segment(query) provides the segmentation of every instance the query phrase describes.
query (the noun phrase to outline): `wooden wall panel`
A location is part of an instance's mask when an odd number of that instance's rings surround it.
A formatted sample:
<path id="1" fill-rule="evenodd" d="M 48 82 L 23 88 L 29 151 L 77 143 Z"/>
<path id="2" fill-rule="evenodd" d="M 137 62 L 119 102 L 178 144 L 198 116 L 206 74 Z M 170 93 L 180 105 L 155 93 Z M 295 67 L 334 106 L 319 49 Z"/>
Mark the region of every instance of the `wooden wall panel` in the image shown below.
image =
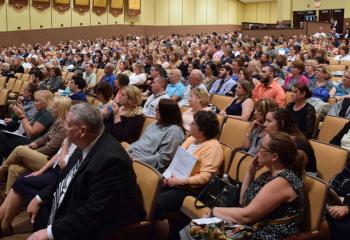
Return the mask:
<path id="1" fill-rule="evenodd" d="M 154 25 L 155 23 L 155 0 L 145 0 L 145 25 Z"/>
<path id="2" fill-rule="evenodd" d="M 164 26 L 169 25 L 169 0 L 155 0 L 155 25 L 159 26 L 166 25 Z"/>
<path id="3" fill-rule="evenodd" d="M 207 16 L 206 20 L 206 24 L 218 24 L 218 0 L 207 0 L 206 13 Z"/>
<path id="4" fill-rule="evenodd" d="M 207 24 L 206 14 L 207 2 L 206 0 L 195 0 L 195 12 L 194 10 L 195 16 L 195 25 L 202 25 Z"/>
<path id="5" fill-rule="evenodd" d="M 183 0 L 170 0 L 169 5 L 169 25 L 182 25 L 183 17 Z"/>
<path id="6" fill-rule="evenodd" d="M 51 10 L 50 8 L 43 10 L 39 10 L 33 7 L 32 5 L 32 1 L 30 1 L 30 28 L 33 29 L 51 28 L 52 27 L 51 22 Z"/>
<path id="7" fill-rule="evenodd" d="M 91 6 L 90 8 L 90 10 L 86 12 L 82 13 L 78 12 L 76 9 L 72 9 L 71 14 L 72 12 L 72 27 L 89 26 L 91 25 L 90 19 L 91 19 L 90 15 L 92 11 L 91 10 Z M 90 5 L 91 5 L 91 1 L 93 1 L 94 0 L 90 0 Z M 71 0 L 72 2 L 75 0 Z"/>
<path id="8" fill-rule="evenodd" d="M 54 28 L 71 27 L 72 25 L 72 21 L 71 8 L 63 12 L 57 11 L 56 9 L 52 9 L 52 27 Z"/>
<path id="9" fill-rule="evenodd" d="M 195 23 L 195 0 L 183 0 L 183 21 L 182 21 L 184 25 L 194 25 Z"/>
<path id="10" fill-rule="evenodd" d="M 30 22 L 29 7 L 24 7 L 20 9 L 17 9 L 11 6 L 7 5 L 7 21 L 8 31 L 16 31 L 29 30 L 30 28 Z"/>
<path id="11" fill-rule="evenodd" d="M 230 13 L 229 15 L 229 0 L 218 0 L 218 7 L 217 12 L 218 20 L 218 24 L 225 24 L 229 23 L 229 18 L 232 17 Z"/>
<path id="12" fill-rule="evenodd" d="M 6 6 L 5 4 L 1 4 L 0 7 L 0 32 L 3 31 L 7 31 L 7 19 L 6 10 Z"/>
<path id="13" fill-rule="evenodd" d="M 106 12 L 103 13 L 99 15 L 94 12 L 91 11 L 90 16 L 90 24 L 91 26 L 106 25 L 108 24 L 108 16 L 109 8 L 107 8 Z M 93 1 L 94 0 L 90 0 L 90 9 L 92 9 Z"/>
<path id="14" fill-rule="evenodd" d="M 257 3 L 256 6 L 256 22 L 261 23 L 269 23 L 270 21 L 271 10 L 270 9 L 270 2 L 263 2 L 261 3 Z"/>

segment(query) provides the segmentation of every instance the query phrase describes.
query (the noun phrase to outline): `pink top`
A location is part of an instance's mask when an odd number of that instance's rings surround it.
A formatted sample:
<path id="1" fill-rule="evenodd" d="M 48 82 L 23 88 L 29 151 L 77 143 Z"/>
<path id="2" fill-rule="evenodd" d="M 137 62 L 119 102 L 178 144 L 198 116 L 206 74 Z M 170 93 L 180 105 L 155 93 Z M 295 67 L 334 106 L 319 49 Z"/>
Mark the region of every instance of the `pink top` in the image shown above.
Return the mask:
<path id="1" fill-rule="evenodd" d="M 302 83 L 306 85 L 308 85 L 309 80 L 306 76 L 302 75 L 297 79 L 293 78 L 293 76 L 289 75 L 291 76 L 286 77 L 285 82 L 283 87 L 285 91 L 291 91 L 294 84 L 302 82 L 300 83 Z"/>

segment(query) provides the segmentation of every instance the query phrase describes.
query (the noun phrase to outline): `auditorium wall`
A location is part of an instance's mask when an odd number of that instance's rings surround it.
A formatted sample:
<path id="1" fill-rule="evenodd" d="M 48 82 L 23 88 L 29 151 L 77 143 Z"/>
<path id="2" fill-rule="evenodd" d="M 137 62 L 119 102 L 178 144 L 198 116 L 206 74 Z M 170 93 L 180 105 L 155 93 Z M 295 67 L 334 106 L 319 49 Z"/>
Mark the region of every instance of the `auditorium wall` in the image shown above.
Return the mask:
<path id="1" fill-rule="evenodd" d="M 273 1 L 269 2 L 249 3 L 243 4 L 243 16 L 242 20 L 243 22 L 264 23 L 276 23 L 277 21 L 277 1 Z"/>
<path id="2" fill-rule="evenodd" d="M 141 0 L 141 13 L 139 16 L 132 18 L 123 13 L 115 18 L 108 10 L 99 16 L 91 10 L 82 14 L 73 9 L 73 0 L 71 0 L 71 7 L 62 13 L 51 6 L 47 9 L 43 10 L 38 10 L 32 6 L 32 0 L 29 0 L 29 5 L 19 9 L 13 7 L 8 5 L 8 0 L 4 4 L 0 4 L 0 31 L 19 31 L 37 29 L 43 29 L 73 27 L 125 24 L 152 26 L 170 26 L 193 25 L 204 25 L 229 24 L 240 25 L 243 17 L 243 3 L 237 0 Z M 90 0 L 90 5 L 92 5 L 93 0 Z"/>

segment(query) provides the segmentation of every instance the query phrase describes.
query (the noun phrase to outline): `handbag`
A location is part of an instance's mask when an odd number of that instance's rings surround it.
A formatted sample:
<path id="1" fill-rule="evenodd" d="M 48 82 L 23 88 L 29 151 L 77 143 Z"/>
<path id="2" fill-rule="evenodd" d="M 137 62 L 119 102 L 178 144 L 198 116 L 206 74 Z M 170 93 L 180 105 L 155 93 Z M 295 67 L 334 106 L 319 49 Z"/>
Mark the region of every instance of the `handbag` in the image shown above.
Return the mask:
<path id="1" fill-rule="evenodd" d="M 233 179 L 228 176 L 227 175 L 227 179 L 221 179 L 216 173 L 211 179 L 205 188 L 201 192 L 197 197 L 194 204 L 197 209 L 207 207 L 211 208 L 216 207 L 232 207 L 239 206 L 240 192 L 242 183 L 236 179 Z M 238 171 L 239 173 L 239 169 L 241 162 L 248 156 L 252 156 L 249 154 L 244 154 L 238 162 L 237 168 L 237 172 L 236 176 L 239 176 Z"/>

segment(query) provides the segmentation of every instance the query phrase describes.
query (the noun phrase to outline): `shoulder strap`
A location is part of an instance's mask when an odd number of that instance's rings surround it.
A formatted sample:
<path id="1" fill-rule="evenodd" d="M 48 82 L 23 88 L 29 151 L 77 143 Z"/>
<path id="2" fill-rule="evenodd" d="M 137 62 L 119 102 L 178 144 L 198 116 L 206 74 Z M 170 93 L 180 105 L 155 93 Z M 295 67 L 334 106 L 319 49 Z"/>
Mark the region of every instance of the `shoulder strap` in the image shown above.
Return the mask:
<path id="1" fill-rule="evenodd" d="M 251 156 L 249 153 L 247 153 L 241 157 L 238 162 L 236 172 L 236 179 L 238 182 L 239 173 L 239 169 L 241 164 L 246 157 Z"/>

